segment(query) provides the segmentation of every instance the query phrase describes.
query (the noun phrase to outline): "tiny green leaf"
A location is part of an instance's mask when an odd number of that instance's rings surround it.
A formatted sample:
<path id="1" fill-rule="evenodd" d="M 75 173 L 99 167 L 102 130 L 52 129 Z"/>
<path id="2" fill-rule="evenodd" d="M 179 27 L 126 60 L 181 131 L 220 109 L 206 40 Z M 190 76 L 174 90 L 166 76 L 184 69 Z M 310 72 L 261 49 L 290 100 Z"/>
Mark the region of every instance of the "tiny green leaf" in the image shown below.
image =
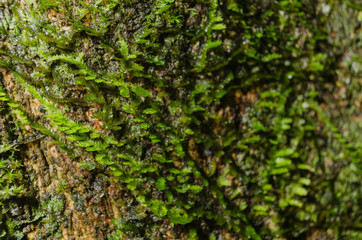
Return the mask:
<path id="1" fill-rule="evenodd" d="M 132 90 L 134 93 L 141 97 L 146 97 L 150 95 L 151 95 L 151 93 L 145 89 L 140 87 L 133 87 Z"/>
<path id="2" fill-rule="evenodd" d="M 144 110 L 143 113 L 146 114 L 152 114 L 157 113 L 157 110 L 152 108 L 148 108 Z"/>
<path id="3" fill-rule="evenodd" d="M 153 200 L 151 204 L 151 208 L 150 208 L 153 213 L 160 217 L 162 217 L 166 216 L 168 211 L 166 207 L 164 202 L 157 200 Z"/>
<path id="4" fill-rule="evenodd" d="M 278 157 L 275 161 L 276 167 L 289 167 L 287 166 L 291 165 L 292 161 L 291 160 L 286 158 Z"/>
<path id="5" fill-rule="evenodd" d="M 161 177 L 157 179 L 156 184 L 156 188 L 159 190 L 166 190 L 167 188 L 166 183 L 166 179 L 162 177 Z"/>
<path id="6" fill-rule="evenodd" d="M 218 40 L 219 41 L 209 42 L 207 43 L 206 48 L 207 49 L 209 49 L 217 47 L 222 44 L 222 42 Z"/>
<path id="7" fill-rule="evenodd" d="M 130 93 L 128 87 L 126 86 L 121 86 L 120 89 L 120 95 L 123 97 L 129 98 L 130 97 Z"/>
<path id="8" fill-rule="evenodd" d="M 143 129 L 147 129 L 151 127 L 151 125 L 147 123 L 142 123 L 141 125 L 140 123 L 140 128 Z"/>
<path id="9" fill-rule="evenodd" d="M 226 29 L 226 25 L 222 23 L 220 23 L 215 25 L 211 28 L 214 30 L 221 30 Z"/>
<path id="10" fill-rule="evenodd" d="M 189 135 L 193 135 L 194 133 L 191 129 L 187 128 L 187 130 L 186 128 L 184 132 Z"/>
<path id="11" fill-rule="evenodd" d="M 303 186 L 299 184 L 295 184 L 293 188 L 294 195 L 295 194 L 301 196 L 305 196 L 309 193 L 308 192 Z"/>
<path id="12" fill-rule="evenodd" d="M 183 225 L 192 222 L 192 218 L 189 216 L 185 210 L 178 208 L 171 208 L 168 213 L 168 217 L 171 222 L 172 223 L 177 224 L 181 224 Z"/>

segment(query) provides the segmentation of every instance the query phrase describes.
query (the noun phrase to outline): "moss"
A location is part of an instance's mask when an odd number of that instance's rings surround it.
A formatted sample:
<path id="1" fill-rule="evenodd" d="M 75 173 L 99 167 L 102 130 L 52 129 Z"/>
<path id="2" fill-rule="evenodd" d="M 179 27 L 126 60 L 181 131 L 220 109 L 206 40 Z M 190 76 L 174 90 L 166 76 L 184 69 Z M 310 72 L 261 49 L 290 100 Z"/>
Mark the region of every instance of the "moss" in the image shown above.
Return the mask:
<path id="1" fill-rule="evenodd" d="M 3 86 L 0 90 L 0 100 L 16 120 L 16 127 L 23 130 L 28 125 L 45 135 L 52 137 L 73 159 L 86 156 L 81 166 L 94 173 L 101 173 L 116 178 L 119 188 L 128 189 L 135 203 L 142 206 L 141 211 L 114 221 L 117 230 L 109 238 L 127 238 L 150 237 L 154 228 L 160 225 L 161 219 L 167 219 L 174 228 L 187 229 L 190 240 L 209 236 L 211 240 L 223 230 L 238 236 L 259 239 L 263 236 L 302 237 L 315 227 L 326 228 L 334 216 L 346 216 L 346 212 L 338 214 L 329 210 L 333 206 L 336 210 L 347 206 L 340 196 L 334 196 L 336 203 L 325 202 L 327 186 L 334 173 L 323 175 L 323 157 L 333 153 L 343 153 L 345 166 L 360 167 L 361 140 L 341 134 L 334 119 L 321 109 L 325 95 L 334 95 L 333 89 L 325 85 L 337 86 L 336 69 L 340 61 L 334 50 L 337 44 L 329 41 L 328 21 L 322 10 L 315 12 L 298 1 L 186 1 L 159 0 L 155 1 L 71 1 L 9 2 L 0 13 L 10 17 L 1 23 L 0 29 L 2 36 L 0 65 L 13 73 L 19 86 L 40 102 L 44 113 L 40 119 L 33 119 L 24 105 L 11 98 Z M 49 215 L 44 217 L 45 234 L 60 237 L 59 224 L 64 200 L 52 198 L 40 204 Z M 85 112 L 91 108 L 96 109 L 90 119 L 77 120 L 75 112 Z M 82 195 L 73 194 L 76 211 L 84 211 Z M 0 144 L 0 154 L 8 153 L 14 145 L 10 141 Z M 22 189 L 3 187 L 12 197 L 20 193 Z M 327 184 L 320 188 L 309 183 L 317 180 Z M 319 211 L 331 217 L 318 219 L 314 213 Z M 317 10 L 329 4 L 314 3 Z M 337 3 L 345 8 L 352 3 Z M 339 178 L 336 186 L 345 180 Z M 338 223 L 334 229 L 343 229 Z M 317 208 L 313 201 L 321 203 Z M 354 217 L 351 224 L 359 220 Z"/>

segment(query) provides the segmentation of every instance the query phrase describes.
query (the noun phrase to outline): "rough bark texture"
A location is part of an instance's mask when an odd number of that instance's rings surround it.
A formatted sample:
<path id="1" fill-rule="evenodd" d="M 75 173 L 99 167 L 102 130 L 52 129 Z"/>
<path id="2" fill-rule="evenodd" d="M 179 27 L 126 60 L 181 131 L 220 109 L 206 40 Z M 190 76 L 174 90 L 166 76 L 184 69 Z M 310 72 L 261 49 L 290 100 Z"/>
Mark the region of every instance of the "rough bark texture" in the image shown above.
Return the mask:
<path id="1" fill-rule="evenodd" d="M 0 177 L 0 236 L 5 239 L 355 239 L 361 238 L 361 128 L 361 84 L 361 5 L 352 1 L 291 1 L 219 0 L 201 1 L 163 0 L 151 1 L 129 0 L 84 1 L 58 0 L 25 1 L 1 0 L 0 6 Z"/>

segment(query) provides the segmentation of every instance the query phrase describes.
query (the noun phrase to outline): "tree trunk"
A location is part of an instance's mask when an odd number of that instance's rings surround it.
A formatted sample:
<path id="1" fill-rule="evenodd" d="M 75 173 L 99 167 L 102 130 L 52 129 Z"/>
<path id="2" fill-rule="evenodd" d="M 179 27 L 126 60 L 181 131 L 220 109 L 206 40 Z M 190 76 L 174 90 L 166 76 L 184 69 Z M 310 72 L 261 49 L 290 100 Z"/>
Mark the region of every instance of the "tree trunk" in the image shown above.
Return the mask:
<path id="1" fill-rule="evenodd" d="M 24 1 L 7 0 L 0 2 L 0 183 L 0 236 L 7 239 L 348 239 L 361 237 L 361 146 L 361 41 L 361 6 L 351 1 L 234 1 L 115 0 L 87 1 L 58 0 Z"/>

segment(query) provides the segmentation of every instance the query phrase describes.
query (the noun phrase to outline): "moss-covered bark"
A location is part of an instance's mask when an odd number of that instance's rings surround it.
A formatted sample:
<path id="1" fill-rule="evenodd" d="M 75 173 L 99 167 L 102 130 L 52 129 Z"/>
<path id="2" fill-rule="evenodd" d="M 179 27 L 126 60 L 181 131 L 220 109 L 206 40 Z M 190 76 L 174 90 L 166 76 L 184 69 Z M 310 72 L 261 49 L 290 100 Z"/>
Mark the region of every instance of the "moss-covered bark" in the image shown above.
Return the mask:
<path id="1" fill-rule="evenodd" d="M 0 236 L 5 239 L 304 239 L 361 239 L 361 99 L 361 5 L 352 1 L 264 0 L 218 0 L 200 1 L 156 0 L 152 1 L 130 0 L 102 0 L 96 1 L 48 0 L 0 1 Z"/>

